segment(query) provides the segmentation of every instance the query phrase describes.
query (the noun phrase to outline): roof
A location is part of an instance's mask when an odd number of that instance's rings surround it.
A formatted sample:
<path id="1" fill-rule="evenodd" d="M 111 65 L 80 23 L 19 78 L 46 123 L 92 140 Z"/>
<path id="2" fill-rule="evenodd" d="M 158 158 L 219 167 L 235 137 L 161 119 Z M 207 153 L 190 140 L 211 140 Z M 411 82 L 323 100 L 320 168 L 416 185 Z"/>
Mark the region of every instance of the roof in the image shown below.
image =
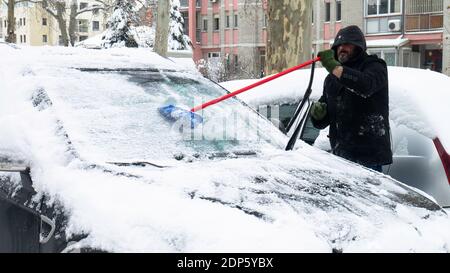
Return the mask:
<path id="1" fill-rule="evenodd" d="M 368 40 L 366 41 L 368 49 L 369 48 L 375 48 L 394 47 L 400 47 L 406 45 L 409 41 L 409 39 L 405 38 L 401 38 L 401 36 L 396 37 L 398 38 L 392 39 L 382 39 Z"/>

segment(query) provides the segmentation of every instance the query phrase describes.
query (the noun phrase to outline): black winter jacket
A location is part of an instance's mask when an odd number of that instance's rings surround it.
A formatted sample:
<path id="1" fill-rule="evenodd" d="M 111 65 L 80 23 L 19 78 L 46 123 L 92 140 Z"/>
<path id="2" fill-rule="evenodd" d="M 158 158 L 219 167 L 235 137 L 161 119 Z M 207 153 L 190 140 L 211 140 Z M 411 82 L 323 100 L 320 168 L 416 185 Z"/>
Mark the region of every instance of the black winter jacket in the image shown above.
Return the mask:
<path id="1" fill-rule="evenodd" d="M 324 84 L 323 94 L 319 101 L 327 104 L 327 114 L 323 120 L 316 120 L 311 117 L 313 123 L 316 128 L 323 129 L 330 125 L 329 136 L 332 150 L 334 154 L 365 166 L 385 165 L 392 163 L 392 156 L 390 136 L 389 115 L 388 76 L 386 63 L 375 55 L 368 56 L 365 52 L 365 39 L 364 46 L 357 57 L 343 65 L 343 72 L 340 79 L 330 73 L 326 78 Z"/>

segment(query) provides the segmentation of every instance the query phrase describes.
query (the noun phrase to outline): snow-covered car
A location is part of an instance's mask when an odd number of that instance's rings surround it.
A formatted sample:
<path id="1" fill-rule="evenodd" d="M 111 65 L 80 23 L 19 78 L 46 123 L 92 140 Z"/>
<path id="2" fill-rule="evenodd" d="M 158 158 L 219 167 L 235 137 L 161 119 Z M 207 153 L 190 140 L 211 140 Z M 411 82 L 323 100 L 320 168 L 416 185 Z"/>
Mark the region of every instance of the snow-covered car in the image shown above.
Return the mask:
<path id="1" fill-rule="evenodd" d="M 434 197 L 441 206 L 450 208 L 450 124 L 447 117 L 450 116 L 450 109 L 447 104 L 450 99 L 448 88 L 450 81 L 450 77 L 433 71 L 398 67 L 389 67 L 390 120 L 393 156 L 393 164 L 383 167 L 383 172 L 406 184 L 422 190 Z M 240 98 L 277 124 L 282 131 L 286 127 L 305 91 L 309 79 L 310 69 L 295 72 L 256 88 L 256 89 L 240 95 Z M 331 150 L 327 136 L 328 129 L 321 132 L 313 126 L 308 116 L 299 138 L 310 144 L 327 151 Z M 311 98 L 311 102 L 316 100 L 322 95 L 323 85 L 327 72 L 322 68 L 316 70 Z M 240 80 L 220 83 L 231 92 L 258 80 Z M 302 114 L 308 114 L 306 108 Z"/>
<path id="2" fill-rule="evenodd" d="M 15 49 L 0 45 L 4 58 L 0 65 L 0 137 L 0 157 L 10 165 L 16 163 L 28 167 L 33 189 L 30 198 L 21 204 L 37 213 L 33 223 L 39 223 L 39 214 L 53 221 L 54 230 L 48 222 L 37 228 L 45 242 L 38 243 L 39 251 L 178 252 L 284 252 L 433 251 L 448 252 L 450 243 L 450 220 L 445 211 L 426 194 L 384 175 L 359 166 L 299 141 L 294 151 L 285 152 L 284 148 L 289 138 L 245 103 L 233 98 L 199 112 L 204 118 L 203 124 L 191 129 L 168 121 L 159 114 L 158 108 L 171 103 L 187 108 L 224 94 L 226 90 L 202 77 L 192 66 L 192 61 L 161 58 L 148 50 L 134 49 L 91 50 L 79 48 L 27 48 Z M 0 173 L 3 196 L 18 204 L 17 193 L 21 191 L 23 180 L 17 173 Z"/>

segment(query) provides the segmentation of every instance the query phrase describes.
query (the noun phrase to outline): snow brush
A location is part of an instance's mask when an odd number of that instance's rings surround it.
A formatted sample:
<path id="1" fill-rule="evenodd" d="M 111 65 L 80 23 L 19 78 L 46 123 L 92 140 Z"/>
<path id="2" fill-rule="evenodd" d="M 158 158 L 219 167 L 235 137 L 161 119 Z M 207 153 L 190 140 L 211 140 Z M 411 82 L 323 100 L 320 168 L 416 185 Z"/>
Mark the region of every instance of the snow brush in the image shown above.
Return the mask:
<path id="1" fill-rule="evenodd" d="M 278 78 L 287 74 L 305 67 L 310 65 L 320 60 L 320 56 L 313 59 L 296 66 L 283 71 L 261 80 L 257 82 L 242 88 L 238 90 L 227 94 L 212 100 L 200 105 L 194 107 L 189 111 L 173 105 L 169 105 L 158 108 L 161 115 L 168 120 L 172 121 L 176 121 L 182 119 L 190 120 L 191 128 L 192 129 L 203 122 L 203 117 L 196 113 L 194 113 L 202 109 L 203 109 L 244 92 L 252 89 L 263 84 Z"/>

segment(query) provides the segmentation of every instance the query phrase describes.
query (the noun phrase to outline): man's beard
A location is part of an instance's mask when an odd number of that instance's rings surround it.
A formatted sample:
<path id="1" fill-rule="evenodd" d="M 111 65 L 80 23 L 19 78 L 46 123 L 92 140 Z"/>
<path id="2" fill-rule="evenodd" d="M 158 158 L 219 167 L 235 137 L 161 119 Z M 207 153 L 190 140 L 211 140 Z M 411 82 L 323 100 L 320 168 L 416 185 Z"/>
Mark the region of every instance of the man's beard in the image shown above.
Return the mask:
<path id="1" fill-rule="evenodd" d="M 347 51 L 343 51 L 339 53 L 338 58 L 339 62 L 344 63 L 348 62 L 353 56 L 354 55 Z"/>

